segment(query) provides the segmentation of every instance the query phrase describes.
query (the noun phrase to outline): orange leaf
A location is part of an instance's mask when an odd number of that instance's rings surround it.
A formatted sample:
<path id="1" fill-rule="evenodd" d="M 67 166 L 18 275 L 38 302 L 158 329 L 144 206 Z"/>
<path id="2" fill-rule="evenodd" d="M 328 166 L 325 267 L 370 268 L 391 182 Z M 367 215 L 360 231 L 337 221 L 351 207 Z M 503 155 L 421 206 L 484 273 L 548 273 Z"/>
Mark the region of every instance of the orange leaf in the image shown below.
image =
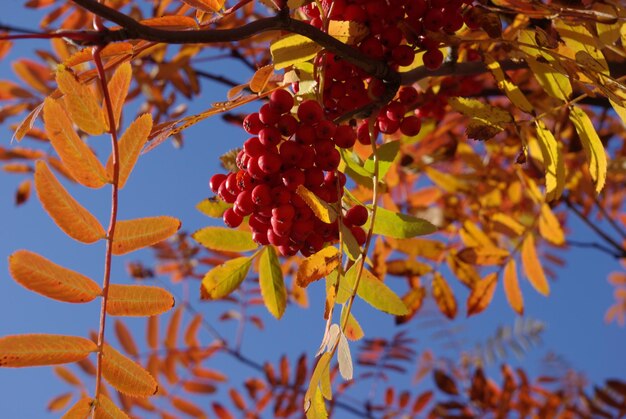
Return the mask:
<path id="1" fill-rule="evenodd" d="M 119 141 L 119 155 L 120 161 L 118 185 L 120 189 L 123 188 L 138 158 L 142 148 L 146 142 L 152 128 L 152 118 L 150 114 L 144 114 L 134 121 L 123 134 Z M 107 174 L 112 180 L 113 176 L 113 169 L 112 158 L 110 157 L 106 165 Z"/>
<path id="2" fill-rule="evenodd" d="M 51 412 L 55 412 L 64 409 L 68 405 L 72 398 L 73 394 L 69 392 L 60 395 L 54 398 L 48 403 L 47 410 Z"/>
<path id="3" fill-rule="evenodd" d="M 547 241 L 558 246 L 565 244 L 565 236 L 560 223 L 552 211 L 549 205 L 544 203 L 542 206 L 539 221 L 539 231 L 542 237 Z"/>
<path id="4" fill-rule="evenodd" d="M 451 289 L 446 281 L 440 273 L 437 272 L 433 274 L 433 280 L 432 284 L 433 290 L 433 296 L 441 312 L 447 317 L 452 319 L 456 316 L 457 310 L 457 303 Z"/>
<path id="5" fill-rule="evenodd" d="M 203 394 L 210 394 L 216 392 L 217 389 L 215 385 L 209 383 L 198 381 L 186 381 L 182 383 L 182 387 L 187 391 L 192 393 Z"/>
<path id="6" fill-rule="evenodd" d="M 480 313 L 486 309 L 492 300 L 497 284 L 497 273 L 493 273 L 489 274 L 481 280 L 475 283 L 467 301 L 467 316 L 469 316 Z"/>
<path id="7" fill-rule="evenodd" d="M 161 242 L 177 232 L 181 225 L 180 221 L 175 218 L 167 216 L 160 216 L 158 217 L 149 217 L 123 221 L 118 221 L 113 240 L 113 246 L 112 251 L 114 255 L 121 255 Z"/>
<path id="8" fill-rule="evenodd" d="M 120 419 L 129 418 L 117 405 L 106 396 L 102 394 L 98 396 L 98 401 L 95 410 L 94 419 Z"/>
<path id="9" fill-rule="evenodd" d="M 524 272 L 532 286 L 540 293 L 545 296 L 549 296 L 550 289 L 542 267 L 536 253 L 534 238 L 533 234 L 528 234 L 522 245 L 521 256 Z"/>
<path id="10" fill-rule="evenodd" d="M 266 86 L 269 80 L 274 73 L 274 66 L 270 64 L 262 67 L 258 69 L 252 77 L 249 84 L 251 91 L 255 93 L 261 92 Z"/>
<path id="11" fill-rule="evenodd" d="M 108 83 L 108 88 L 111 99 L 111 102 L 115 124 L 115 128 L 119 129 L 120 120 L 122 109 L 126 99 L 132 78 L 132 68 L 129 62 L 123 62 L 116 70 Z M 109 120 L 107 107 L 103 105 L 105 116 L 105 123 L 108 130 L 109 128 Z"/>
<path id="12" fill-rule="evenodd" d="M 339 266 L 341 259 L 341 255 L 338 249 L 333 246 L 327 246 L 327 247 L 303 260 L 300 264 L 296 277 L 297 286 L 304 287 L 308 286 L 311 282 L 316 281 L 324 277 L 333 271 Z"/>
<path id="13" fill-rule="evenodd" d="M 174 305 L 174 297 L 167 290 L 154 286 L 132 285 L 127 285 L 111 284 L 109 289 L 108 300 L 106 310 L 109 315 L 118 316 L 149 316 L 161 314 L 171 309 Z"/>
<path id="14" fill-rule="evenodd" d="M 20 183 L 16 191 L 15 196 L 15 205 L 18 206 L 23 204 L 30 198 L 31 192 L 31 183 L 32 183 L 30 179 L 26 179 Z"/>
<path id="15" fill-rule="evenodd" d="M 177 346 L 177 342 L 180 325 L 183 312 L 180 307 L 176 309 L 170 318 L 166 333 L 164 344 L 166 348 L 171 349 L 175 349 Z"/>
<path id="16" fill-rule="evenodd" d="M 199 24 L 192 18 L 188 16 L 174 15 L 168 16 L 163 16 L 146 19 L 141 20 L 140 23 L 146 26 L 162 29 L 174 30 L 197 29 Z"/>
<path id="17" fill-rule="evenodd" d="M 82 382 L 72 371 L 67 368 L 63 366 L 56 366 L 54 369 L 55 374 L 59 376 L 63 380 L 69 384 L 75 386 L 80 387 L 84 386 Z"/>
<path id="18" fill-rule="evenodd" d="M 95 188 L 99 188 L 110 182 L 103 167 L 91 150 L 80 138 L 75 132 L 70 120 L 60 104 L 55 100 L 47 97 L 44 103 L 44 116 L 45 130 L 49 137 L 51 143 L 66 167 L 76 181 L 87 187 Z"/>
<path id="19" fill-rule="evenodd" d="M 101 289 L 94 281 L 79 273 L 56 264 L 37 254 L 26 250 L 18 250 L 9 257 L 9 270 L 14 280 L 26 288 L 50 298 L 65 302 L 78 303 L 91 301 L 102 293 Z"/>
<path id="20" fill-rule="evenodd" d="M 65 66 L 61 66 L 56 75 L 56 81 L 60 89 L 64 95 L 64 101 L 67 110 L 73 121 L 80 129 L 89 134 L 94 135 L 99 135 L 105 132 L 106 128 L 104 120 L 104 115 L 91 89 L 86 85 L 80 83 L 71 72 Z"/>
<path id="21" fill-rule="evenodd" d="M 126 395 L 137 397 L 147 397 L 156 393 L 158 389 L 157 383 L 150 373 L 137 363 L 126 357 L 106 343 L 104 346 L 102 372 L 106 380 L 117 390 Z"/>
<path id="22" fill-rule="evenodd" d="M 158 347 L 159 322 L 159 318 L 156 316 L 152 316 L 148 318 L 147 333 L 147 342 L 150 349 L 156 350 Z"/>
<path id="23" fill-rule="evenodd" d="M 206 416 L 201 408 L 195 404 L 192 403 L 179 397 L 174 396 L 171 400 L 172 406 L 183 413 L 187 415 L 191 416 L 195 418 L 206 418 Z"/>
<path id="24" fill-rule="evenodd" d="M 17 76 L 25 82 L 31 87 L 45 95 L 49 94 L 52 89 L 45 82 L 50 79 L 50 73 L 49 68 L 33 61 L 25 59 L 21 59 L 12 63 L 13 69 Z"/>
<path id="25" fill-rule="evenodd" d="M 139 352 L 136 344 L 131 333 L 124 323 L 116 318 L 114 327 L 117 338 L 125 352 L 134 357 L 139 356 Z"/>
<path id="26" fill-rule="evenodd" d="M 92 407 L 92 399 L 85 397 L 77 401 L 63 416 L 62 419 L 84 419 L 90 415 Z"/>
<path id="27" fill-rule="evenodd" d="M 222 8 L 226 0 L 182 0 L 183 2 L 192 7 L 207 13 L 219 12 Z"/>
<path id="28" fill-rule="evenodd" d="M 523 297 L 519 285 L 515 260 L 511 258 L 506 265 L 504 271 L 503 279 L 504 283 L 504 288 L 507 300 L 512 309 L 519 314 L 523 314 L 524 308 Z"/>
<path id="29" fill-rule="evenodd" d="M 5 367 L 20 367 L 61 364 L 75 362 L 88 357 L 90 353 L 98 351 L 97 345 L 90 340 L 80 337 L 45 334 L 27 334 L 23 335 L 18 335 L 8 336 L 0 338 L 0 366 Z"/>
<path id="30" fill-rule="evenodd" d="M 50 170 L 44 161 L 37 161 L 36 168 L 34 177 L 37 194 L 45 210 L 60 228 L 68 235 L 78 241 L 84 243 L 93 243 L 106 236 L 104 229 L 96 218 L 86 209 L 77 202 L 66 190 Z"/>

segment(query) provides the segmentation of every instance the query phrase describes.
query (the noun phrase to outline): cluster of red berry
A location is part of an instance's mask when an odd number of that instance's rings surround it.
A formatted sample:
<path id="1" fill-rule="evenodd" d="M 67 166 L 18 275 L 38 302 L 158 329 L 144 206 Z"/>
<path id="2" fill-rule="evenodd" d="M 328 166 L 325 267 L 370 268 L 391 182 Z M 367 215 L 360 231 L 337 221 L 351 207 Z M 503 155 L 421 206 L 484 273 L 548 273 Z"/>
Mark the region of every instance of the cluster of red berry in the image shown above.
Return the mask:
<path id="1" fill-rule="evenodd" d="M 286 256 L 293 255 L 300 251 L 305 257 L 322 249 L 324 243 L 338 240 L 338 223 L 328 224 L 318 219 L 310 208 L 296 191 L 301 184 L 327 203 L 336 203 L 340 198 L 339 194 L 346 182 L 345 174 L 336 171 L 340 161 L 340 154 L 336 147 L 351 148 L 357 139 L 354 130 L 350 125 L 338 125 L 325 118 L 323 109 L 316 101 L 306 100 L 299 105 L 295 116 L 290 113 L 295 101 L 286 89 L 273 92 L 268 103 L 264 104 L 258 112 L 250 114 L 244 119 L 243 127 L 252 137 L 245 141 L 235 161 L 239 170 L 235 173 L 214 175 L 211 179 L 210 186 L 213 192 L 226 202 L 234 205 L 223 214 L 225 224 L 233 228 L 240 225 L 244 217 L 249 216 L 249 224 L 255 241 L 262 245 L 273 244 Z M 367 218 L 367 212 L 364 207 L 358 210 L 352 209 L 347 212 L 345 224 L 352 229 L 360 245 L 365 241 L 365 233 L 359 226 L 364 224 Z"/>
<path id="2" fill-rule="evenodd" d="M 424 50 L 423 63 L 428 69 L 438 69 L 445 59 L 435 35 L 439 32 L 453 33 L 462 28 L 465 22 L 470 28 L 476 28 L 476 14 L 471 6 L 473 0 L 368 0 L 321 0 L 321 11 L 316 2 L 309 3 L 301 8 L 312 26 L 323 29 L 322 12 L 327 19 L 356 22 L 364 25 L 367 29 L 367 35 L 355 47 L 374 60 L 385 61 L 395 69 L 412 64 L 417 50 Z M 323 104 L 329 115 L 333 118 L 360 107 L 381 96 L 384 91 L 384 87 L 381 81 L 368 76 L 355 66 L 329 53 L 324 58 L 320 57 L 318 63 L 324 65 L 325 85 L 323 95 Z"/>

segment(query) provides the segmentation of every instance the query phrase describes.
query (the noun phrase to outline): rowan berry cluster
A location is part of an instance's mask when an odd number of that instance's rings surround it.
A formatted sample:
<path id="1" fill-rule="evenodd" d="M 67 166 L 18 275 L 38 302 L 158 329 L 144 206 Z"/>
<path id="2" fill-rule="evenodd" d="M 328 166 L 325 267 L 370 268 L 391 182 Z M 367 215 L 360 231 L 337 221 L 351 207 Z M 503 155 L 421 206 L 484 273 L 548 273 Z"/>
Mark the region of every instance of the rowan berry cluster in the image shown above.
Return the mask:
<path id="1" fill-rule="evenodd" d="M 214 175 L 211 179 L 210 186 L 213 192 L 226 202 L 234 205 L 223 214 L 225 224 L 233 228 L 239 226 L 248 215 L 254 241 L 262 245 L 272 244 L 276 246 L 282 255 L 289 256 L 301 252 L 305 257 L 321 250 L 325 243 L 337 241 L 339 232 L 337 222 L 328 225 L 317 218 L 309 206 L 296 191 L 301 184 L 312 192 L 320 199 L 332 205 L 340 199 L 339 192 L 346 183 L 345 175 L 337 171 L 341 156 L 336 147 L 351 148 L 357 139 L 354 129 L 348 125 L 338 125 L 327 119 L 321 106 L 315 100 L 306 100 L 299 105 L 295 117 L 291 112 L 295 101 L 287 90 L 277 90 L 270 95 L 270 100 L 257 111 L 244 118 L 243 127 L 252 137 L 245 141 L 235 161 L 239 170 L 235 173 Z M 359 226 L 364 224 L 367 218 L 367 211 L 363 208 L 348 210 L 345 222 L 361 245 L 365 240 L 365 233 Z"/>

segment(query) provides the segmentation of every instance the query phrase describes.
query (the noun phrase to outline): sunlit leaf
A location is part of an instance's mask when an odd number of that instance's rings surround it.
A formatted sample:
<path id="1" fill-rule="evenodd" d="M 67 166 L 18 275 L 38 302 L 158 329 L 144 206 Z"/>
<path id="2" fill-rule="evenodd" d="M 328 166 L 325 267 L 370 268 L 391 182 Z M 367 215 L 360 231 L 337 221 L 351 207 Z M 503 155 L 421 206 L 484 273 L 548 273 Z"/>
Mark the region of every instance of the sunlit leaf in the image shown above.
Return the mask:
<path id="1" fill-rule="evenodd" d="M 482 55 L 484 56 L 485 63 L 495 78 L 499 89 L 504 92 L 514 105 L 526 113 L 532 113 L 534 108 L 523 93 L 518 86 L 509 80 L 500 66 L 500 64 L 494 57 L 486 53 Z"/>
<path id="2" fill-rule="evenodd" d="M 471 118 L 466 131 L 469 138 L 481 140 L 487 140 L 494 136 L 505 129 L 507 125 L 511 123 L 513 119 L 510 113 L 504 109 L 493 106 L 472 98 L 453 97 L 448 100 L 453 109 Z"/>
<path id="3" fill-rule="evenodd" d="M 174 298 L 171 293 L 162 288 L 153 286 L 111 284 L 109 288 L 108 300 L 106 310 L 109 315 L 118 316 L 151 316 L 161 314 L 170 310 L 174 305 Z"/>
<path id="4" fill-rule="evenodd" d="M 433 296 L 441 312 L 447 317 L 452 319 L 456 316 L 457 310 L 457 302 L 451 289 L 447 282 L 439 272 L 435 272 L 433 275 L 432 287 Z"/>
<path id="5" fill-rule="evenodd" d="M 565 244 L 565 234 L 559 221 L 552 211 L 549 205 L 544 203 L 541 208 L 541 211 L 539 219 L 539 232 L 544 239 L 557 246 Z"/>
<path id="6" fill-rule="evenodd" d="M 394 315 L 405 315 L 409 312 L 402 299 L 383 282 L 377 278 L 368 269 L 363 269 L 358 289 L 357 290 L 357 295 L 375 308 L 384 312 Z"/>
<path id="7" fill-rule="evenodd" d="M 146 247 L 156 244 L 166 239 L 178 231 L 181 225 L 180 221 L 175 218 L 167 216 L 158 216 L 119 221 L 117 223 L 113 240 L 113 246 L 112 250 L 114 255 L 121 255 Z"/>
<path id="8" fill-rule="evenodd" d="M 215 267 L 206 274 L 202 280 L 201 289 L 201 295 L 203 299 L 217 299 L 222 298 L 228 295 L 238 288 L 245 278 L 250 268 L 252 262 L 252 258 L 246 257 L 235 258 Z"/>
<path id="9" fill-rule="evenodd" d="M 82 130 L 91 135 L 99 135 L 105 132 L 106 126 L 104 119 L 104 115 L 91 89 L 86 85 L 80 83 L 71 72 L 64 66 L 60 66 L 56 73 L 56 81 L 60 89 L 63 93 L 65 106 L 74 123 Z"/>
<path id="10" fill-rule="evenodd" d="M 328 34 L 346 44 L 351 45 L 358 43 L 369 33 L 369 29 L 366 24 L 350 20 L 330 20 L 328 27 Z"/>
<path id="11" fill-rule="evenodd" d="M 164 346 L 169 349 L 175 349 L 179 346 L 177 344 L 179 333 L 183 312 L 182 306 L 179 306 L 170 317 L 166 332 L 164 343 Z"/>
<path id="12" fill-rule="evenodd" d="M 545 296 L 549 295 L 550 289 L 542 267 L 536 253 L 534 238 L 533 234 L 528 234 L 524 240 L 522 245 L 521 254 L 522 266 L 527 277 L 532 286 L 540 293 Z"/>
<path id="13" fill-rule="evenodd" d="M 509 256 L 509 252 L 507 250 L 498 248 L 494 246 L 485 247 L 481 246 L 471 247 L 465 248 L 458 252 L 457 257 L 463 262 L 474 265 L 500 265 L 503 259 Z"/>
<path id="14" fill-rule="evenodd" d="M 423 219 L 400 213 L 393 212 L 380 207 L 376 210 L 376 216 L 373 229 L 373 233 L 394 238 L 407 238 L 434 233 L 438 229 L 433 224 Z M 370 224 L 371 220 L 367 220 L 366 227 Z"/>
<path id="15" fill-rule="evenodd" d="M 244 252 L 254 250 L 258 248 L 258 244 L 252 240 L 252 234 L 247 230 L 234 230 L 229 228 L 219 227 L 205 227 L 193 233 L 192 237 L 198 242 L 210 250 L 238 252 Z"/>
<path id="16" fill-rule="evenodd" d="M 30 179 L 25 179 L 19 184 L 15 194 L 15 205 L 18 206 L 23 204 L 27 202 L 30 197 L 31 193 L 31 185 L 32 183 Z"/>
<path id="17" fill-rule="evenodd" d="M 468 317 L 483 311 L 488 307 L 492 300 L 496 288 L 498 275 L 494 272 L 489 274 L 484 278 L 476 283 L 469 296 L 467 302 L 467 315 Z"/>
<path id="18" fill-rule="evenodd" d="M 232 205 L 225 202 L 218 198 L 208 198 L 198 203 L 196 206 L 197 209 L 204 214 L 210 217 L 217 218 L 221 218 L 226 210 L 227 209 L 232 207 Z"/>
<path id="19" fill-rule="evenodd" d="M 263 91 L 272 75 L 274 74 L 274 66 L 270 64 L 262 67 L 257 70 L 251 79 L 249 83 L 250 90 L 255 93 L 258 93 Z"/>
<path id="20" fill-rule="evenodd" d="M 339 333 L 339 339 L 337 345 L 337 354 L 338 358 L 339 370 L 341 375 L 344 380 L 351 380 L 353 377 L 353 368 L 352 359 L 348 342 L 345 335 L 343 333 Z"/>
<path id="21" fill-rule="evenodd" d="M 123 322 L 116 318 L 114 327 L 116 336 L 121 346 L 126 353 L 134 357 L 139 356 L 139 352 L 138 348 L 130 331 Z"/>
<path id="22" fill-rule="evenodd" d="M 181 0 L 185 3 L 192 7 L 207 13 L 212 13 L 217 12 L 221 10 L 226 0 Z"/>
<path id="23" fill-rule="evenodd" d="M 171 400 L 172 406 L 181 412 L 192 417 L 199 418 L 206 417 L 203 410 L 197 405 L 187 400 L 174 396 Z"/>
<path id="24" fill-rule="evenodd" d="M 130 62 L 125 61 L 116 69 L 108 83 L 108 89 L 109 91 L 115 124 L 115 128 L 119 130 L 122 109 L 126 99 L 132 78 L 132 68 Z M 102 107 L 104 111 L 106 128 L 109 129 L 108 109 L 105 104 Z"/>
<path id="25" fill-rule="evenodd" d="M 84 419 L 90 415 L 92 408 L 92 404 L 93 400 L 87 397 L 83 397 L 74 404 L 62 417 L 62 419 Z"/>
<path id="26" fill-rule="evenodd" d="M 523 314 L 524 308 L 523 297 L 520 289 L 519 284 L 515 259 L 510 259 L 505 266 L 503 275 L 504 289 L 507 300 L 512 309 L 519 314 Z"/>
<path id="27" fill-rule="evenodd" d="M 378 161 L 378 173 L 379 179 L 383 179 L 398 156 L 400 145 L 400 141 L 390 141 L 376 148 L 376 154 Z M 374 160 L 372 155 L 364 163 L 364 169 L 374 174 Z"/>
<path id="28" fill-rule="evenodd" d="M 85 186 L 93 188 L 99 188 L 110 182 L 103 166 L 91 150 L 81 139 L 75 131 L 70 120 L 61 105 L 55 100 L 47 97 L 44 103 L 44 117 L 45 129 L 52 145 L 58 154 L 67 169 L 75 180 Z"/>
<path id="29" fill-rule="evenodd" d="M 304 397 L 304 411 L 308 412 L 311 407 L 312 398 L 317 391 L 318 393 L 318 386 L 319 386 L 321 377 L 324 371 L 325 370 L 329 369 L 330 363 L 332 356 L 331 352 L 327 352 L 322 354 L 317 363 L 315 367 L 311 376 L 307 390 Z"/>
<path id="30" fill-rule="evenodd" d="M 296 281 L 299 286 L 304 287 L 308 286 L 309 284 L 322 278 L 329 274 L 337 268 L 341 260 L 341 255 L 338 249 L 333 246 L 328 246 L 305 259 L 301 262 L 296 275 Z"/>
<path id="31" fill-rule="evenodd" d="M 65 302 L 80 303 L 91 301 L 101 294 L 102 290 L 93 280 L 81 274 L 56 264 L 37 254 L 26 250 L 18 250 L 9 257 L 9 270 L 14 280 L 26 288 L 50 298 Z"/>
<path id="32" fill-rule="evenodd" d="M 347 316 L 347 320 L 346 318 L 347 310 L 344 308 L 347 306 L 343 306 L 341 313 L 341 320 L 340 324 L 345 324 L 345 328 L 344 331 L 345 335 L 349 340 L 354 341 L 362 339 L 364 337 L 364 333 L 362 327 L 353 315 L 351 311 Z"/>
<path id="33" fill-rule="evenodd" d="M 309 190 L 304 185 L 299 185 L 296 191 L 299 196 L 306 202 L 317 218 L 324 222 L 329 224 L 335 221 L 337 217 L 337 213 L 334 207 L 330 205 Z"/>
<path id="34" fill-rule="evenodd" d="M 142 148 L 145 144 L 152 129 L 152 118 L 150 114 L 144 114 L 131 123 L 119 140 L 119 171 L 118 186 L 120 189 L 124 187 L 137 161 Z M 113 166 L 112 157 L 109 157 L 106 166 L 107 176 L 113 180 Z"/>
<path id="35" fill-rule="evenodd" d="M 47 406 L 47 410 L 51 412 L 56 412 L 65 408 L 69 404 L 72 399 L 73 395 L 71 392 L 69 392 L 60 395 L 54 398 L 49 402 Z"/>
<path id="36" fill-rule="evenodd" d="M 129 418 L 129 416 L 125 413 L 111 400 L 107 396 L 100 394 L 97 401 L 94 412 L 94 419 L 120 419 Z"/>
<path id="37" fill-rule="evenodd" d="M 605 151 L 601 141 L 592 122 L 585 112 L 574 106 L 570 108 L 570 119 L 574 125 L 579 136 L 589 163 L 589 168 L 591 176 L 595 183 L 596 187 L 596 192 L 599 193 L 603 188 L 606 180 L 607 168 L 607 160 Z"/>
<path id="38" fill-rule="evenodd" d="M 64 381 L 69 384 L 78 387 L 82 387 L 83 385 L 82 381 L 69 369 L 63 366 L 55 366 L 54 369 L 55 374 Z"/>
<path id="39" fill-rule="evenodd" d="M 36 164 L 36 168 L 34 177 L 36 190 L 43 207 L 50 216 L 61 229 L 69 236 L 80 242 L 89 244 L 97 241 L 105 237 L 106 233 L 98 220 L 86 209 L 77 202 L 66 190 L 50 170 L 45 162 L 40 160 Z"/>
<path id="40" fill-rule="evenodd" d="M 117 390 L 124 394 L 135 397 L 148 397 L 156 393 L 158 389 L 157 383 L 153 377 L 143 367 L 120 353 L 108 344 L 105 344 L 103 349 L 102 368 L 102 373 L 105 379 Z"/>
<path id="41" fill-rule="evenodd" d="M 79 361 L 89 356 L 90 353 L 97 351 L 97 345 L 90 340 L 80 337 L 45 334 L 25 334 L 19 335 L 7 336 L 0 338 L 0 367 L 22 367 L 48 365 L 63 364 Z"/>
<path id="42" fill-rule="evenodd" d="M 270 50 L 272 56 L 272 60 L 276 69 L 282 69 L 291 65 L 306 61 L 314 57 L 322 48 L 320 45 L 306 37 L 298 34 L 289 34 L 271 43 Z"/>
<path id="43" fill-rule="evenodd" d="M 273 246 L 266 246 L 260 255 L 259 264 L 259 283 L 263 300 L 269 312 L 278 319 L 281 318 L 286 306 L 287 294 L 279 260 L 275 250 Z"/>
<path id="44" fill-rule="evenodd" d="M 560 198 L 564 188 L 565 182 L 565 166 L 563 156 L 555 138 L 542 121 L 536 121 L 537 137 L 542 153 L 546 179 L 546 200 L 551 201 Z"/>

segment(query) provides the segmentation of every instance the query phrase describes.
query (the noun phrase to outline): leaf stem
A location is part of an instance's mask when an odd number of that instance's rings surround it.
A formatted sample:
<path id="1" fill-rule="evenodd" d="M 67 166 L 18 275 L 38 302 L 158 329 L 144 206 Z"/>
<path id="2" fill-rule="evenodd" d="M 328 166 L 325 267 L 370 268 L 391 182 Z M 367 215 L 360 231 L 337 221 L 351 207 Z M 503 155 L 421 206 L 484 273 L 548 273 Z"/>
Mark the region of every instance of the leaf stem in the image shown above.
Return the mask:
<path id="1" fill-rule="evenodd" d="M 111 135 L 112 159 L 113 174 L 110 219 L 106 239 L 105 261 L 102 298 L 99 328 L 97 345 L 99 349 L 97 354 L 96 385 L 94 398 L 97 400 L 99 395 L 102 391 L 102 366 L 103 350 L 106 321 L 106 311 L 108 300 L 108 296 L 111 273 L 112 255 L 112 248 L 116 225 L 118 209 L 119 175 L 119 153 L 117 129 L 113 111 L 112 103 L 107 84 L 106 76 L 101 57 L 102 46 L 97 46 L 93 48 L 93 56 L 96 67 L 101 88 L 103 93 L 105 105 L 109 122 L 109 130 Z"/>

